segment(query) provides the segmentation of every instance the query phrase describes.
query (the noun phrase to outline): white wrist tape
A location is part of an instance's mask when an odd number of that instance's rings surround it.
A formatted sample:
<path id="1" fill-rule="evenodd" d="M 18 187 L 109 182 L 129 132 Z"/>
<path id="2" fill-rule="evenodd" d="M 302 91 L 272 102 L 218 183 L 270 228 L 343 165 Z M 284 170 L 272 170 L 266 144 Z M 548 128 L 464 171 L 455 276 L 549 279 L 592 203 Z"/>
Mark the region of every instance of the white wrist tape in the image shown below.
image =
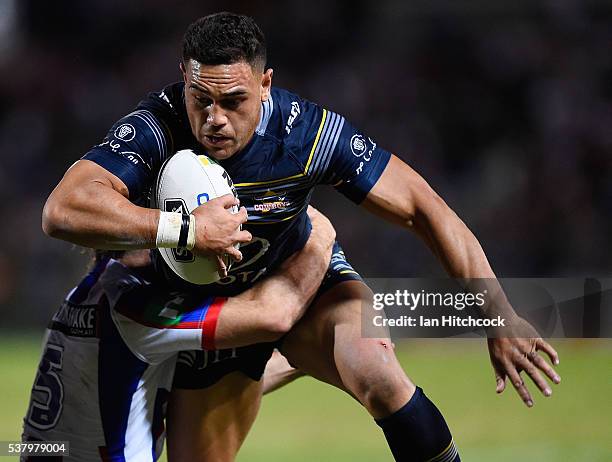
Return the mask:
<path id="1" fill-rule="evenodd" d="M 156 247 L 161 248 L 177 248 L 179 240 L 182 223 L 182 213 L 168 212 L 161 211 L 160 214 L 156 238 Z"/>
<path id="2" fill-rule="evenodd" d="M 188 234 L 187 241 L 186 249 L 188 250 L 192 250 L 194 248 L 195 244 L 195 240 L 196 220 L 194 215 L 190 214 L 189 218 L 190 218 Z"/>

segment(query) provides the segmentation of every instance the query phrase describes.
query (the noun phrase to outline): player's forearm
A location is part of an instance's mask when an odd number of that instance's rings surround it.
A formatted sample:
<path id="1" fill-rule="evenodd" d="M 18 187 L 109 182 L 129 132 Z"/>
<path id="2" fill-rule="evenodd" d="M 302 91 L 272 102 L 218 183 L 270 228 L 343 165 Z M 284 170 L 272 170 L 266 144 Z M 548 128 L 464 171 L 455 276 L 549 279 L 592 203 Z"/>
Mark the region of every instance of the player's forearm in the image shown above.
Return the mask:
<path id="1" fill-rule="evenodd" d="M 290 330 L 303 315 L 315 296 L 328 267 L 335 238 L 335 231 L 327 219 L 319 214 L 313 218 L 313 230 L 305 247 L 285 261 L 279 269 L 250 289 L 235 297 L 230 298 L 220 313 L 217 322 L 214 341 L 217 348 L 229 348 L 256 343 L 275 341 Z"/>
<path id="2" fill-rule="evenodd" d="M 391 222 L 409 229 L 418 234 L 437 257 L 450 276 L 463 279 L 469 284 L 468 289 L 472 291 L 487 290 L 490 300 L 494 300 L 497 307 L 509 306 L 502 290 L 479 242 L 463 222 L 420 175 L 396 156 L 392 156 L 385 170 L 364 201 L 363 206 L 367 209 Z M 486 315 L 492 314 L 494 310 L 486 306 Z"/>
<path id="3" fill-rule="evenodd" d="M 414 230 L 423 240 L 436 256 L 451 277 L 468 279 L 473 278 L 495 278 L 495 275 L 478 240 L 460 218 L 439 198 L 435 198 L 423 209 L 417 210 L 411 224 Z"/>
<path id="4" fill-rule="evenodd" d="M 465 224 L 422 177 L 397 157 L 393 156 L 380 179 L 372 189 L 363 204 L 365 208 L 387 220 L 415 232 L 438 258 L 449 275 L 458 278 L 496 278 L 478 241 Z"/>
<path id="5" fill-rule="evenodd" d="M 325 257 L 320 250 L 304 249 L 289 260 L 277 271 L 244 293 L 228 299 L 218 318 L 214 339 L 215 347 L 220 349 L 238 347 L 256 343 L 276 341 L 290 330 L 305 312 L 314 297 L 329 264 L 331 249 L 330 245 Z"/>
<path id="6" fill-rule="evenodd" d="M 150 248 L 155 247 L 155 235 L 159 218 L 159 211 L 136 206 L 120 195 L 106 187 L 92 185 L 86 187 L 82 187 L 58 201 L 51 197 L 45 206 L 43 213 L 43 229 L 50 236 L 84 246 L 99 249 L 117 250 Z"/>
<path id="7" fill-rule="evenodd" d="M 482 307 L 483 314 L 490 316 L 501 314 L 511 317 L 514 313 L 478 240 L 461 219 L 437 196 L 433 200 L 427 201 L 427 206 L 423 209 L 417 209 L 412 224 L 415 230 L 438 258 L 450 276 L 461 279 L 468 289 L 473 292 L 486 293 L 488 303 Z"/>
<path id="8" fill-rule="evenodd" d="M 115 190 L 104 184 L 93 181 L 71 188 L 67 185 L 62 185 L 55 190 L 48 199 L 43 211 L 43 229 L 49 236 L 92 248 L 114 250 L 149 248 L 155 247 L 155 240 L 160 211 L 136 206 Z"/>

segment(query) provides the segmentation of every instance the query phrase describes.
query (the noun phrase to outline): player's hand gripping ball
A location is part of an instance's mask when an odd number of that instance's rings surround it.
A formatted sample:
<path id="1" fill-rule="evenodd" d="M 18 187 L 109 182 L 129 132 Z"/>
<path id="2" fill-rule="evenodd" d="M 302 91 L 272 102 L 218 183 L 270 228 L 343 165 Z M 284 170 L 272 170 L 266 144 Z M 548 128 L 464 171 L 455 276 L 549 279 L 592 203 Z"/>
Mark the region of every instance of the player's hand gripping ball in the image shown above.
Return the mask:
<path id="1" fill-rule="evenodd" d="M 167 160 L 160 170 L 153 198 L 153 205 L 163 211 L 190 214 L 194 209 L 208 201 L 227 194 L 232 194 L 237 197 L 232 181 L 226 171 L 212 159 L 204 155 L 199 155 L 188 149 L 178 152 Z M 211 257 L 196 255 L 187 249 L 179 248 L 158 248 L 159 252 L 167 265 L 179 276 L 189 282 L 196 284 L 208 284 L 219 280 L 218 268 L 215 259 Z M 233 205 L 231 212 L 238 213 L 238 207 Z M 228 270 L 231 263 L 231 258 L 226 261 Z"/>

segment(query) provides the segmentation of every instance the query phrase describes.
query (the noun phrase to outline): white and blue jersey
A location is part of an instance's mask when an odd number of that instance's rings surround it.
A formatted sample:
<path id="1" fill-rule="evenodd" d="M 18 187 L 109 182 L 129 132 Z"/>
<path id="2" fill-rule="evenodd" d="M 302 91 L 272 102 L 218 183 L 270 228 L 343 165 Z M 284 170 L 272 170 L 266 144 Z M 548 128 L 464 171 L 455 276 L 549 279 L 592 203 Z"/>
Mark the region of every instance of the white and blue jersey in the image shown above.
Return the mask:
<path id="1" fill-rule="evenodd" d="M 24 419 L 23 441 L 69 441 L 71 456 L 62 456 L 64 461 L 153 462 L 160 456 L 163 446 L 166 403 L 171 389 L 178 352 L 184 350 L 201 350 L 204 345 L 205 324 L 217 307 L 219 299 L 212 297 L 201 298 L 157 289 L 149 277 L 152 268 L 131 269 L 114 259 L 100 259 L 92 270 L 67 296 L 51 320 L 45 335 L 39 367 L 33 385 L 28 410 Z M 211 360 L 211 365 L 220 362 L 222 358 Z"/>
<path id="2" fill-rule="evenodd" d="M 360 203 L 378 179 L 388 162 L 390 154 L 336 113 L 320 107 L 285 90 L 273 88 L 269 99 L 262 103 L 259 123 L 252 139 L 244 149 L 220 163 L 232 178 L 241 204 L 248 210 L 248 221 L 245 227 L 254 237 L 251 243 L 241 246 L 243 261 L 232 267 L 228 278 L 202 289 L 216 295 L 230 295 L 239 293 L 304 245 L 309 235 L 310 225 L 306 210 L 314 187 L 319 184 L 330 184 L 354 202 Z M 119 120 L 110 130 L 102 143 L 92 148 L 83 158 L 97 163 L 121 179 L 128 187 L 130 201 L 147 206 L 148 196 L 163 162 L 180 149 L 206 153 L 192 134 L 185 108 L 183 82 L 167 86 L 162 92 L 151 94 L 137 106 L 136 110 Z M 172 271 L 167 271 L 168 278 L 174 279 Z"/>
<path id="3" fill-rule="evenodd" d="M 137 281 L 121 264 L 112 260 L 100 260 L 95 267 L 67 297 L 52 319 L 46 332 L 40 364 L 33 386 L 28 410 L 24 420 L 23 441 L 69 441 L 71 454 L 57 460 L 74 461 L 150 462 L 158 459 L 163 446 L 165 407 L 171 386 L 177 352 L 166 346 L 148 357 L 137 351 L 139 342 L 144 341 L 129 334 L 125 337 L 118 327 L 117 315 L 111 308 L 118 298 Z M 198 347 L 194 340 L 190 348 Z M 184 332 L 194 338 L 193 332 Z M 148 346 L 143 352 L 152 351 Z"/>

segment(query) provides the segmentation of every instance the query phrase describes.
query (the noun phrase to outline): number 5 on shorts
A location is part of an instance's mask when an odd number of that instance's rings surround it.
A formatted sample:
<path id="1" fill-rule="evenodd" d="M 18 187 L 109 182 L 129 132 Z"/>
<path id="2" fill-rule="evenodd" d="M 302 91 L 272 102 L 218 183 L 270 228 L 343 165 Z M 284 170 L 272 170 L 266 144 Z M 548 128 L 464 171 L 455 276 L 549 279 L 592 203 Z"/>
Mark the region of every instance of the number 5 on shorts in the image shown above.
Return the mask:
<path id="1" fill-rule="evenodd" d="M 57 423 L 61 414 L 63 402 L 63 385 L 57 372 L 62 370 L 63 347 L 51 344 L 47 344 L 46 349 L 41 360 L 39 368 L 33 389 L 33 396 L 28 414 L 28 423 L 34 427 L 41 430 L 47 430 L 53 428 Z M 34 398 L 39 397 L 43 398 L 41 401 Z"/>

